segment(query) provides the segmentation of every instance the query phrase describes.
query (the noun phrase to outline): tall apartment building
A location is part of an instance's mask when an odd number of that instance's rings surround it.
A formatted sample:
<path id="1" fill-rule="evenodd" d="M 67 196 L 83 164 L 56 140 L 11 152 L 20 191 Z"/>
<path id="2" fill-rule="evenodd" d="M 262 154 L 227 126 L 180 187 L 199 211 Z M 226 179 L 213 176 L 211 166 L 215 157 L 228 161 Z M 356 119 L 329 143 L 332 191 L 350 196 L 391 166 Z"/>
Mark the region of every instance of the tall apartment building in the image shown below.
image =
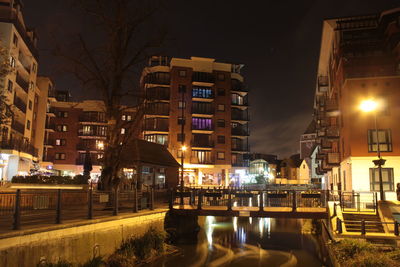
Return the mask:
<path id="1" fill-rule="evenodd" d="M 324 174 L 330 189 L 365 191 L 379 191 L 379 178 L 378 171 L 372 160 L 377 159 L 378 139 L 383 158 L 387 160 L 383 168 L 383 184 L 387 199 L 395 199 L 395 185 L 400 182 L 400 126 L 398 122 L 400 118 L 400 70 L 399 66 L 400 48 L 400 9 L 394 9 L 377 14 L 325 20 L 323 24 L 323 28 L 318 70 L 318 77 L 315 96 L 315 117 L 317 124 L 317 132 L 319 147 L 315 157 L 319 163 L 317 170 L 319 174 Z M 381 109 L 376 112 L 377 120 L 378 138 L 375 131 L 374 114 L 362 112 L 359 108 L 360 104 L 363 99 L 373 99 L 382 103 Z"/>
<path id="2" fill-rule="evenodd" d="M 47 88 L 37 87 L 38 53 L 36 45 L 37 37 L 34 30 L 27 27 L 24 21 L 21 2 L 17 0 L 13 1 L 2 0 L 0 3 L 0 35 L 1 45 L 7 49 L 10 63 L 12 70 L 5 78 L 0 81 L 0 90 L 4 90 L 4 93 L 7 98 L 7 103 L 12 106 L 14 114 L 9 123 L 1 125 L 0 162 L 0 179 L 9 180 L 16 175 L 29 173 L 31 169 L 37 168 L 37 163 L 41 156 L 42 151 L 39 149 L 43 146 L 44 124 L 44 120 L 45 112 L 41 112 L 45 107 L 47 96 Z"/>
<path id="3" fill-rule="evenodd" d="M 186 184 L 216 184 L 227 185 L 232 178 L 238 180 L 248 172 L 248 161 L 245 155 L 249 152 L 248 138 L 249 134 L 248 91 L 243 83 L 243 76 L 239 73 L 243 65 L 221 63 L 209 58 L 192 57 L 188 59 L 160 57 L 152 57 L 149 62 L 149 66 L 144 69 L 142 76 L 142 83 L 145 89 L 147 98 L 146 110 L 143 125 L 143 139 L 166 145 L 173 156 L 180 162 L 182 155 L 182 145 L 188 148 L 183 152 L 184 162 L 184 179 Z"/>

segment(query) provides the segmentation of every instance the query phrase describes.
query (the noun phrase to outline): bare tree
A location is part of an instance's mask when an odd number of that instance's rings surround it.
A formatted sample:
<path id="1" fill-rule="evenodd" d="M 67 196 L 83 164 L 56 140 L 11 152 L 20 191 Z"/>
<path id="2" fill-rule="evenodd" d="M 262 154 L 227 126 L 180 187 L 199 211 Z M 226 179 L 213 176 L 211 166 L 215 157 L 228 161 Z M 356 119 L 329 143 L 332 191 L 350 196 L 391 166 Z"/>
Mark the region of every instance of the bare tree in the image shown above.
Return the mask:
<path id="1" fill-rule="evenodd" d="M 69 45 L 57 45 L 55 53 L 66 60 L 67 71 L 71 72 L 82 84 L 84 88 L 97 91 L 100 99 L 104 101 L 106 117 L 109 123 L 107 138 L 102 165 L 103 165 L 101 180 L 105 190 L 110 189 L 113 184 L 118 184 L 118 173 L 122 167 L 120 158 L 123 146 L 139 134 L 144 106 L 144 92 L 140 89 L 138 74 L 144 61 L 159 48 L 165 38 L 165 31 L 159 29 L 154 23 L 154 16 L 161 10 L 161 0 L 75 0 L 73 6 L 79 9 L 86 18 L 90 18 L 89 22 L 94 29 L 89 33 L 80 33 L 74 34 Z M 131 120 L 122 120 L 123 114 L 131 112 Z"/>

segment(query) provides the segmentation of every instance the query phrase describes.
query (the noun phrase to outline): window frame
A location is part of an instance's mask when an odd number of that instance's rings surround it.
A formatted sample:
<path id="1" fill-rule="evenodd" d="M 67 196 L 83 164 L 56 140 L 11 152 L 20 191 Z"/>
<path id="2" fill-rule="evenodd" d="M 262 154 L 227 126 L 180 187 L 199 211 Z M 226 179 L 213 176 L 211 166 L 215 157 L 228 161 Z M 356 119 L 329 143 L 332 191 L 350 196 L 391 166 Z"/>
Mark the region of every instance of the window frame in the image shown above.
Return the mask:
<path id="1" fill-rule="evenodd" d="M 390 129 L 378 129 L 378 135 L 379 147 L 380 152 L 392 152 L 393 150 L 392 138 L 391 131 Z M 374 135 L 375 137 L 376 135 L 376 130 L 374 129 L 369 129 L 368 128 L 367 133 L 368 153 L 376 153 L 378 150 L 378 142 L 373 142 Z M 383 142 L 379 140 L 380 133 L 382 133 L 382 131 L 385 135 L 385 141 Z M 383 150 L 381 146 L 385 146 L 388 148 L 384 150 Z M 373 147 L 377 146 L 376 147 L 376 148 Z"/>
<path id="2" fill-rule="evenodd" d="M 371 168 L 370 167 L 369 172 L 370 192 L 378 192 L 380 191 L 379 178 L 379 169 L 377 168 Z M 394 168 L 382 168 L 382 179 L 384 175 L 384 172 L 388 171 L 388 180 L 387 182 L 383 181 L 383 185 L 385 189 L 385 185 L 389 185 L 389 190 L 383 190 L 386 192 L 391 192 L 395 191 L 394 178 Z"/>

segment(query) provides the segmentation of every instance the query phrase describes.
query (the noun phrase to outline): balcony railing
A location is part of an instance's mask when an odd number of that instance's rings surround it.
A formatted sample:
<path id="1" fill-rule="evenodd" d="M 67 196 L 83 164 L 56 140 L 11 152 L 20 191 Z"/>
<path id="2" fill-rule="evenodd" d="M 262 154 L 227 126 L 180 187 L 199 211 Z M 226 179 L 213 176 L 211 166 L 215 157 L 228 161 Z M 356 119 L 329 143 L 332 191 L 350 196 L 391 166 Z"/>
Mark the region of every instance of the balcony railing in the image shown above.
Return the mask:
<path id="1" fill-rule="evenodd" d="M 30 63 L 28 58 L 21 52 L 20 53 L 18 58 L 21 64 L 28 73 L 30 73 L 31 69 L 31 63 Z"/>
<path id="2" fill-rule="evenodd" d="M 146 89 L 146 99 L 149 100 L 170 100 L 170 91 L 169 87 L 152 87 Z"/>
<path id="3" fill-rule="evenodd" d="M 52 122 L 46 122 L 45 127 L 45 129 L 51 130 L 55 131 L 55 124 Z"/>
<path id="4" fill-rule="evenodd" d="M 8 140 L 2 140 L 0 143 L 0 144 L 1 149 L 14 150 L 18 150 L 16 151 L 27 153 L 31 155 L 36 156 L 38 155 L 38 150 L 31 144 L 22 139 L 10 139 Z"/>
<path id="5" fill-rule="evenodd" d="M 147 124 L 145 123 L 143 130 L 148 131 L 163 131 L 167 132 L 169 131 L 169 127 L 168 123 L 156 123 L 155 125 L 153 124 Z"/>
<path id="6" fill-rule="evenodd" d="M 21 76 L 19 72 L 17 72 L 16 78 L 16 82 L 27 94 L 29 90 L 29 81 L 27 81 Z"/>
<path id="7" fill-rule="evenodd" d="M 214 114 L 214 109 L 212 104 L 206 103 L 199 103 L 193 102 L 192 107 L 192 114 L 203 114 L 210 115 Z"/>
<path id="8" fill-rule="evenodd" d="M 215 78 L 213 74 L 212 73 L 202 72 L 193 72 L 192 79 L 193 82 L 198 82 L 213 83 L 215 82 Z"/>
<path id="9" fill-rule="evenodd" d="M 249 115 L 247 111 L 248 110 L 244 111 L 235 109 L 232 109 L 231 114 L 231 118 L 232 120 L 249 121 Z"/>
<path id="10" fill-rule="evenodd" d="M 79 121 L 82 122 L 90 122 L 103 123 L 107 123 L 107 119 L 106 121 L 105 116 L 95 115 L 97 116 L 90 116 L 83 114 L 79 116 Z"/>
<path id="11" fill-rule="evenodd" d="M 214 126 L 213 124 L 205 125 L 200 125 L 192 124 L 191 128 L 192 130 L 203 131 L 212 131 L 214 130 Z"/>
<path id="12" fill-rule="evenodd" d="M 330 112 L 328 111 L 337 111 L 338 109 L 338 102 L 335 100 L 327 100 L 326 103 L 326 107 L 325 105 L 326 111 Z"/>
<path id="13" fill-rule="evenodd" d="M 249 151 L 249 147 L 248 144 L 238 144 L 232 143 L 232 145 L 231 150 L 234 151 L 241 151 L 241 152 L 245 151 Z"/>
<path id="14" fill-rule="evenodd" d="M 237 128 L 232 128 L 231 130 L 231 134 L 237 136 L 249 136 L 249 132 L 248 129 L 241 127 L 235 127 Z"/>
<path id="15" fill-rule="evenodd" d="M 246 97 L 242 97 L 244 98 L 232 100 L 231 103 L 232 106 L 246 106 L 250 105 L 248 103 L 248 98 Z"/>
<path id="16" fill-rule="evenodd" d="M 249 165 L 249 161 L 235 161 L 237 162 L 232 162 L 232 166 L 235 167 L 249 167 L 250 163 Z"/>
<path id="17" fill-rule="evenodd" d="M 24 113 L 26 113 L 26 103 L 20 98 L 16 96 L 14 98 L 14 104 L 18 109 Z"/>
<path id="18" fill-rule="evenodd" d="M 330 138 L 338 138 L 340 136 L 340 132 L 338 127 L 336 126 L 330 126 L 326 128 L 326 136 Z"/>
<path id="19" fill-rule="evenodd" d="M 191 164 L 214 164 L 215 162 L 213 158 L 212 157 L 208 158 L 201 158 L 193 156 L 190 159 Z"/>
<path id="20" fill-rule="evenodd" d="M 13 129 L 22 134 L 24 134 L 25 129 L 25 125 L 17 121 L 13 121 L 12 123 L 12 127 L 11 125 L 12 129 Z"/>
<path id="21" fill-rule="evenodd" d="M 234 91 L 244 92 L 248 92 L 248 90 L 245 85 L 241 81 L 234 79 L 232 79 L 231 82 L 231 90 Z"/>
<path id="22" fill-rule="evenodd" d="M 167 103 L 148 103 L 146 107 L 146 111 L 145 113 L 149 115 L 159 115 L 168 116 L 169 114 L 169 104 Z"/>
<path id="23" fill-rule="evenodd" d="M 192 140 L 191 142 L 191 146 L 194 147 L 199 147 L 210 148 L 214 147 L 214 141 L 212 140 Z"/>
<path id="24" fill-rule="evenodd" d="M 99 148 L 96 144 L 95 142 L 89 143 L 83 143 L 81 142 L 76 145 L 76 149 L 80 151 L 104 151 L 104 146 L 103 148 Z"/>
<path id="25" fill-rule="evenodd" d="M 327 158 L 327 163 L 331 165 L 336 165 L 340 163 L 340 153 L 336 152 L 331 152 L 333 153 L 328 153 Z"/>

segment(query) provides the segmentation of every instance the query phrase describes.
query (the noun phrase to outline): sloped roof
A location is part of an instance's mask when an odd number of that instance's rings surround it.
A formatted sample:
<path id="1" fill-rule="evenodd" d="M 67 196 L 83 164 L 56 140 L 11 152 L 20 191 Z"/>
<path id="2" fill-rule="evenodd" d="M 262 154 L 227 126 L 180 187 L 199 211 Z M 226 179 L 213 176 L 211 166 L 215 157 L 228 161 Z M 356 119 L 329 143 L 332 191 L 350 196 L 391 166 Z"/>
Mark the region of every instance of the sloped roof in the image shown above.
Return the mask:
<path id="1" fill-rule="evenodd" d="M 123 165 L 128 166 L 138 162 L 168 167 L 180 167 L 180 165 L 170 153 L 166 147 L 166 146 L 143 140 L 135 139 L 130 144 L 125 146 L 123 150 L 122 156 L 124 161 Z"/>
<path id="2" fill-rule="evenodd" d="M 295 167 L 300 167 L 301 163 L 302 163 L 302 159 L 300 158 L 300 154 L 295 154 L 291 156 L 290 157 L 290 158 L 293 163 Z"/>
<path id="3" fill-rule="evenodd" d="M 316 132 L 316 123 L 314 119 L 312 119 L 312 120 L 308 126 L 306 130 L 303 134 L 311 134 Z"/>

